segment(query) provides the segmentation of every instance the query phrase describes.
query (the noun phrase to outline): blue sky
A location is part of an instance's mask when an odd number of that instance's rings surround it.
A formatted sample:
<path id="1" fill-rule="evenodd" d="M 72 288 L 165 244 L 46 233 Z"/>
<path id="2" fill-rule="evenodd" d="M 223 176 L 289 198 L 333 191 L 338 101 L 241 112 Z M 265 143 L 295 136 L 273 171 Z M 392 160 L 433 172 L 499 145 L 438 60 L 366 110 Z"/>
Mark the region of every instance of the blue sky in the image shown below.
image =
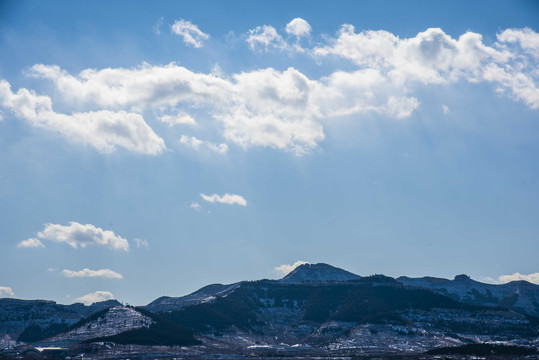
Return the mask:
<path id="1" fill-rule="evenodd" d="M 62 303 L 114 298 L 133 304 L 145 304 L 161 295 L 181 296 L 209 283 L 280 277 L 298 261 L 330 263 L 361 275 L 373 274 L 452 277 L 461 272 L 491 283 L 523 278 L 539 283 L 537 260 L 539 252 L 539 166 L 539 5 L 532 1 L 415 1 L 351 1 L 195 2 L 157 1 L 152 3 L 60 1 L 54 3 L 6 1 L 0 7 L 0 296 L 52 299 Z"/>

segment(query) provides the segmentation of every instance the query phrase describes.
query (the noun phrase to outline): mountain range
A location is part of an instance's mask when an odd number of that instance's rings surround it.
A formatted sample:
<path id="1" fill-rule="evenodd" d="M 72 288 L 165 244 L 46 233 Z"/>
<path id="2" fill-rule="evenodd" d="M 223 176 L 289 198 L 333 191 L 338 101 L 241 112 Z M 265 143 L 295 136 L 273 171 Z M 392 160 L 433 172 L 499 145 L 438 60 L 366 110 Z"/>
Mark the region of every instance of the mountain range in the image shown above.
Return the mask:
<path id="1" fill-rule="evenodd" d="M 63 305 L 44 300 L 0 299 L 0 346 L 5 349 L 31 345 L 69 349 L 88 349 L 105 352 L 132 352 L 135 345 L 142 354 L 157 345 L 166 345 L 171 353 L 192 356 L 207 354 L 247 354 L 262 356 L 290 354 L 330 355 L 371 354 L 420 354 L 434 349 L 464 347 L 476 344 L 492 344 L 525 347 L 525 351 L 536 351 L 539 347 L 539 286 L 522 280 L 500 285 L 485 284 L 460 275 L 451 280 L 428 277 L 420 278 L 400 277 L 396 279 L 380 275 L 363 277 L 327 264 L 303 264 L 279 280 L 245 281 L 227 285 L 218 284 L 208 285 L 193 293 L 182 297 L 160 297 L 143 307 L 125 306 L 114 300 L 85 306 L 81 304 Z"/>

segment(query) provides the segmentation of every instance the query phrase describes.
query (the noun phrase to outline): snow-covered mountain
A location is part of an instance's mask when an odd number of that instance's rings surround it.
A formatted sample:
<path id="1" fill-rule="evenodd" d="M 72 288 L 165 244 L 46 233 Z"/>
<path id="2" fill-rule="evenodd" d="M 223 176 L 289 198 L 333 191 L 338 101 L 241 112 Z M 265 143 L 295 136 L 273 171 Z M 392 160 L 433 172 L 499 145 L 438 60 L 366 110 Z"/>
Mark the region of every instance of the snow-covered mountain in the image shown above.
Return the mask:
<path id="1" fill-rule="evenodd" d="M 8 338 L 4 337 L 4 342 L 13 340 L 30 341 L 39 339 L 58 332 L 75 323 L 85 317 L 95 313 L 114 306 L 121 305 L 117 300 L 111 300 L 95 303 L 87 307 L 81 303 L 77 303 L 69 305 L 64 305 L 48 300 L 24 300 L 18 299 L 4 298 L 0 300 L 0 334 L 5 334 Z"/>
<path id="2" fill-rule="evenodd" d="M 166 317 L 172 321 L 195 330 L 205 344 L 240 352 L 246 349 L 261 351 L 280 351 L 297 349 L 294 345 L 327 351 L 363 351 L 370 353 L 422 352 L 436 347 L 458 345 L 479 341 L 498 341 L 534 345 L 539 337 L 539 328 L 536 320 L 523 314 L 501 308 L 468 305 L 429 290 L 402 285 L 394 279 L 381 276 L 359 278 L 355 281 L 286 283 L 266 280 L 241 283 L 231 291 L 210 301 L 167 312 Z"/>
<path id="3" fill-rule="evenodd" d="M 193 345 L 199 342 L 194 338 L 192 330 L 169 321 L 165 318 L 154 314 L 141 308 L 136 308 L 129 306 L 115 306 L 96 313 L 74 324 L 65 330 L 51 337 L 39 341 L 41 345 L 52 346 L 60 345 L 65 346 L 74 343 L 111 342 L 122 344 L 161 345 Z"/>
<path id="4" fill-rule="evenodd" d="M 294 283 L 317 282 L 343 282 L 353 280 L 357 280 L 361 278 L 360 276 L 339 268 L 323 263 L 318 263 L 316 264 L 304 264 L 297 267 L 291 272 L 280 280 L 281 283 Z"/>
<path id="5" fill-rule="evenodd" d="M 153 312 L 160 312 L 174 310 L 178 310 L 184 307 L 201 303 L 211 301 L 217 296 L 222 296 L 231 291 L 239 285 L 238 283 L 229 285 L 215 284 L 208 285 L 188 295 L 180 297 L 172 297 L 164 296 L 157 299 L 145 306 L 146 309 Z"/>
<path id="6" fill-rule="evenodd" d="M 179 310 L 185 307 L 212 301 L 219 296 L 224 296 L 238 287 L 241 283 L 228 284 L 230 285 L 215 284 L 208 285 L 188 295 L 180 297 L 173 297 L 165 296 L 158 298 L 147 305 L 143 308 L 153 312 L 161 312 L 166 311 Z M 361 277 L 345 270 L 322 263 L 315 264 L 303 264 L 294 269 L 294 270 L 278 281 L 282 283 L 290 283 L 288 284 L 301 283 L 340 282 L 360 279 Z"/>
<path id="7" fill-rule="evenodd" d="M 67 306 L 45 301 L 0 300 L 0 331 L 14 324 L 19 334 L 30 343 L 38 339 L 41 346 L 71 346 L 78 351 L 85 346 L 95 352 L 95 346 L 104 346 L 101 358 L 118 357 L 118 352 L 110 350 L 110 344 L 136 344 L 138 351 L 147 352 L 140 345 L 159 345 L 180 346 L 171 357 L 178 355 L 202 356 L 206 354 L 278 356 L 302 353 L 314 356 L 348 356 L 352 354 L 419 354 L 439 346 L 455 346 L 476 343 L 517 344 L 539 349 L 539 321 L 536 317 L 538 286 L 524 282 L 515 282 L 503 285 L 482 284 L 462 274 L 453 280 L 430 278 L 413 279 L 404 277 L 396 279 L 380 275 L 362 277 L 327 264 L 307 264 L 298 267 L 280 280 L 244 281 L 229 285 L 212 284 L 184 297 L 161 297 L 142 308 L 97 304 L 105 309 L 80 319 L 82 310 L 89 312 L 91 307 L 76 304 Z M 0 332 L 2 346 L 13 346 L 13 337 Z M 126 347 L 126 357 L 133 348 Z M 197 344 L 187 350 L 185 346 Z"/>
<path id="8" fill-rule="evenodd" d="M 496 285 L 483 283 L 476 281 L 465 275 L 458 275 L 452 280 L 440 278 L 428 277 L 417 278 L 401 277 L 396 279 L 401 283 L 410 286 L 425 288 L 450 297 L 463 302 L 471 304 L 493 306 L 500 306 L 513 309 L 523 313 L 539 317 L 539 286 L 525 281 L 514 281 L 509 283 Z"/>
<path id="9" fill-rule="evenodd" d="M 124 306 L 116 306 L 95 314 L 75 324 L 63 332 L 47 340 L 52 342 L 57 341 L 84 341 L 90 339 L 101 337 L 106 337 L 116 335 L 131 330 L 142 328 L 149 328 L 153 321 L 150 316 L 145 315 L 133 308 Z"/>

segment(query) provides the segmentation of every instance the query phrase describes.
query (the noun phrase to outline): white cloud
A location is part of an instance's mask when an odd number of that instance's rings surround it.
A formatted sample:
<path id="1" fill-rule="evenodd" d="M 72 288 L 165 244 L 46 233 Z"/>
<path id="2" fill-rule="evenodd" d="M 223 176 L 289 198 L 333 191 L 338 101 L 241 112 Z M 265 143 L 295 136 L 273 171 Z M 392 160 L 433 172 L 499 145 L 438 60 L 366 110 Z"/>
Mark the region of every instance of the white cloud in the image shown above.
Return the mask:
<path id="1" fill-rule="evenodd" d="M 220 144 L 216 144 L 211 142 L 198 139 L 195 137 L 190 137 L 182 135 L 179 141 L 180 143 L 190 147 L 195 150 L 199 150 L 203 148 L 206 149 L 223 154 L 228 152 L 228 145 L 224 144 L 225 143 Z"/>
<path id="2" fill-rule="evenodd" d="M 470 32 L 462 34 L 458 39 L 454 39 L 439 28 L 431 28 L 419 33 L 414 38 L 402 39 L 386 31 L 365 31 L 357 33 L 352 25 L 343 25 L 337 37 L 326 44 L 313 49 L 313 54 L 319 58 L 332 55 L 348 59 L 361 68 L 377 69 L 392 82 L 400 84 L 404 92 L 408 92 L 407 86 L 413 83 L 434 84 L 454 82 L 462 79 L 471 82 L 489 81 L 510 91 L 515 99 L 521 100 L 533 109 L 539 108 L 539 90 L 536 85 L 539 74 L 537 70 L 537 57 L 539 53 L 539 34 L 528 28 L 507 30 L 498 35 L 498 42 L 489 47 L 483 43 L 481 34 Z"/>
<path id="3" fill-rule="evenodd" d="M 43 248 L 45 247 L 43 243 L 38 239 L 34 238 L 28 238 L 30 239 L 20 241 L 17 245 L 18 248 Z"/>
<path id="4" fill-rule="evenodd" d="M 446 114 L 450 113 L 450 110 L 448 106 L 444 105 L 442 105 L 442 110 L 444 114 Z"/>
<path id="5" fill-rule="evenodd" d="M 513 43 L 519 43 L 520 47 L 534 56 L 539 58 L 539 34 L 529 28 L 525 28 L 521 29 L 506 29 L 501 33 L 497 34 L 497 38 L 499 42 L 512 44 Z"/>
<path id="6" fill-rule="evenodd" d="M 226 112 L 216 116 L 225 125 L 224 134 L 225 138 L 245 148 L 252 146 L 264 146 L 291 150 L 300 155 L 307 152 L 316 146 L 317 142 L 324 139 L 322 125 L 315 119 L 322 115 L 317 103 L 318 91 L 323 87 L 318 83 L 309 79 L 296 69 L 290 68 L 282 72 L 269 68 L 256 71 L 234 75 L 236 95 L 238 99 L 238 105 Z"/>
<path id="7" fill-rule="evenodd" d="M 0 297 L 6 297 L 13 296 L 15 295 L 11 287 L 1 286 L 0 287 Z"/>
<path id="8" fill-rule="evenodd" d="M 228 140 L 246 149 L 253 146 L 262 146 L 291 151 L 299 156 L 308 153 L 325 138 L 321 121 L 337 116 L 347 116 L 372 111 L 396 117 L 407 117 L 418 105 L 418 100 L 404 93 L 399 84 L 386 77 L 378 70 L 368 69 L 351 72 L 338 71 L 317 81 L 310 79 L 294 68 L 280 71 L 270 68 L 235 74 L 226 79 L 210 74 L 195 73 L 174 63 L 162 67 L 145 65 L 139 68 L 127 70 L 123 69 L 84 70 L 79 76 L 72 76 L 54 66 L 35 65 L 32 69 L 32 75 L 52 79 L 62 95 L 74 102 L 87 103 L 109 108 L 171 108 L 184 104 L 207 109 L 209 114 L 223 125 L 223 136 Z M 187 138 L 183 138 L 186 143 L 197 144 Z"/>
<path id="9" fill-rule="evenodd" d="M 190 45 L 196 48 L 200 48 L 203 47 L 203 42 L 209 38 L 209 35 L 201 31 L 198 26 L 186 20 L 182 19 L 175 21 L 171 28 L 172 32 L 182 37 L 185 44 Z"/>
<path id="10" fill-rule="evenodd" d="M 246 40 L 251 50 L 256 51 L 262 51 L 267 52 L 271 49 L 275 48 L 279 49 L 283 49 L 287 46 L 281 35 L 278 34 L 276 29 L 272 26 L 262 25 L 248 31 Z"/>
<path id="11" fill-rule="evenodd" d="M 106 110 L 76 113 L 69 115 L 53 112 L 52 107 L 52 100 L 47 96 L 37 95 L 33 92 L 23 88 L 16 93 L 12 93 L 10 85 L 6 80 L 0 80 L 0 104 L 9 109 L 17 116 L 26 120 L 33 126 L 45 128 L 59 133 L 71 141 L 95 147 L 99 152 L 108 153 L 115 151 L 117 147 L 122 147 L 128 150 L 153 155 L 160 153 L 165 149 L 164 141 L 147 125 L 141 115 L 122 111 L 117 112 Z"/>
<path id="12" fill-rule="evenodd" d="M 201 208 L 201 205 L 197 202 L 193 202 L 190 204 L 190 208 L 197 212 L 199 212 Z"/>
<path id="13" fill-rule="evenodd" d="M 137 248 L 143 248 L 141 247 L 148 248 L 149 246 L 148 242 L 147 240 L 135 238 L 134 241 L 136 244 Z"/>
<path id="14" fill-rule="evenodd" d="M 539 98 L 537 61 L 534 55 L 536 33 L 529 29 L 511 29 L 500 33 L 496 44 L 484 45 L 481 34 L 468 32 L 454 38 L 437 28 L 428 29 L 410 38 L 401 38 L 384 30 L 356 32 L 353 26 L 344 24 L 335 38 L 328 38 L 312 49 L 302 49 L 320 61 L 331 56 L 349 60 L 355 68 L 347 71 L 339 70 L 314 80 L 292 67 L 282 71 L 270 68 L 242 72 L 223 77 L 219 71 L 199 73 L 173 63 L 162 66 L 142 65 L 135 68 L 86 69 L 74 76 L 56 66 L 34 65 L 27 75 L 52 80 L 61 99 L 73 107 L 72 115 L 53 113 L 51 99 L 24 89 L 12 94 L 7 82 L 0 83 L 0 104 L 34 125 L 54 130 L 74 141 L 91 145 L 105 153 L 120 147 L 147 154 L 156 154 L 166 150 L 164 142 L 144 121 L 140 114 L 148 109 L 164 112 L 158 119 L 170 124 L 178 123 L 195 124 L 194 119 L 185 113 L 172 113 L 183 108 L 195 108 L 203 117 L 217 121 L 203 123 L 219 130 L 224 139 L 245 149 L 260 146 L 290 151 L 298 155 L 310 153 L 325 137 L 323 126 L 340 117 L 352 117 L 360 119 L 362 114 L 373 112 L 393 118 L 407 118 L 421 105 L 414 92 L 419 86 L 454 83 L 458 81 L 491 82 L 496 88 L 533 109 L 539 108 Z M 246 38 L 251 48 L 263 51 L 291 48 L 273 27 L 265 25 L 249 31 Z M 297 28 L 301 22 L 295 18 L 289 25 L 290 34 L 306 34 Z M 198 138 L 184 137 L 182 141 L 189 146 L 204 146 Z M 224 152 L 224 144 L 209 147 Z M 98 108 L 89 112 L 76 112 L 81 109 Z"/>
<path id="15" fill-rule="evenodd" d="M 100 302 L 114 299 L 114 295 L 111 292 L 107 291 L 95 291 L 95 292 L 87 294 L 83 296 L 76 298 L 75 301 L 78 302 L 82 303 L 86 305 L 90 305 L 97 302 Z"/>
<path id="16" fill-rule="evenodd" d="M 223 132 L 226 139 L 246 148 L 253 146 L 265 146 L 292 151 L 298 154 L 307 153 L 324 138 L 322 127 L 316 120 L 316 116 L 321 116 L 316 103 L 315 88 L 318 82 L 310 80 L 298 71 L 292 68 L 282 72 L 270 68 L 262 70 L 233 75 L 232 78 L 224 79 L 212 74 L 195 73 L 183 67 L 173 64 L 159 67 L 146 64 L 139 68 L 133 69 L 121 69 L 85 70 L 77 76 L 73 76 L 55 66 L 36 65 L 32 67 L 30 75 L 53 80 L 62 97 L 73 103 L 98 106 L 111 109 L 126 108 L 139 111 L 145 108 L 173 108 L 178 105 L 183 104 L 206 109 L 210 115 L 224 125 Z"/>
<path id="17" fill-rule="evenodd" d="M 401 81 L 416 81 L 426 83 L 442 83 L 448 80 L 456 80 L 463 76 L 474 77 L 479 74 L 482 65 L 493 60 L 507 60 L 511 54 L 484 45 L 480 34 L 468 32 L 460 36 L 458 40 L 453 39 L 438 28 L 431 28 L 419 33 L 414 38 L 402 39 L 386 31 L 366 31 L 355 34 L 355 28 L 351 25 L 343 25 L 337 38 L 331 41 L 329 45 L 314 48 L 314 54 L 318 56 L 325 56 L 332 55 L 342 57 L 350 60 L 359 66 L 379 69 L 393 79 Z"/>
<path id="18" fill-rule="evenodd" d="M 523 274 L 516 272 L 516 273 L 509 275 L 502 275 L 497 278 L 498 279 L 493 282 L 500 283 L 500 284 L 507 283 L 513 281 L 518 281 L 522 280 L 539 285 L 539 273 Z"/>
<path id="19" fill-rule="evenodd" d="M 180 124 L 191 125 L 195 125 L 196 121 L 188 114 L 184 113 L 178 113 L 180 114 L 172 115 L 164 115 L 158 118 L 159 121 L 169 124 L 170 126 Z"/>
<path id="20" fill-rule="evenodd" d="M 532 76 L 532 74 L 526 74 L 521 71 L 516 71 L 505 66 L 501 66 L 494 64 L 490 64 L 484 68 L 483 78 L 488 81 L 494 82 L 500 84 L 502 87 L 502 93 L 504 88 L 509 89 L 515 99 L 520 100 L 527 104 L 530 108 L 535 109 L 539 108 L 539 89 L 535 84 L 535 80 Z"/>
<path id="21" fill-rule="evenodd" d="M 374 69 L 364 69 L 351 72 L 338 71 L 325 78 L 324 87 L 317 92 L 317 100 L 316 101 L 328 117 L 345 116 L 369 112 L 374 112 L 398 118 L 403 118 L 409 116 L 419 105 L 419 101 L 414 97 L 407 96 L 406 91 L 400 86 L 384 75 L 381 71 Z"/>
<path id="22" fill-rule="evenodd" d="M 38 233 L 37 235 L 40 239 L 63 243 L 67 244 L 74 248 L 80 247 L 84 248 L 90 245 L 99 245 L 106 246 L 113 249 L 120 249 L 125 251 L 129 251 L 129 246 L 128 241 L 124 238 L 115 234 L 113 231 L 108 230 L 104 230 L 91 224 L 84 225 L 76 222 L 70 222 L 67 226 L 56 224 L 46 224 L 44 230 Z"/>
<path id="23" fill-rule="evenodd" d="M 215 202 L 233 205 L 236 204 L 242 206 L 246 206 L 247 202 L 245 198 L 241 195 L 225 193 L 225 194 L 221 196 L 217 194 L 208 195 L 201 193 L 200 195 L 202 198 L 204 200 L 211 203 L 215 203 Z"/>
<path id="24" fill-rule="evenodd" d="M 281 275 L 282 276 L 284 276 L 288 274 L 292 271 L 297 267 L 301 265 L 308 264 L 308 262 L 302 261 L 296 261 L 295 263 L 290 265 L 288 264 L 284 264 L 274 268 L 274 271 Z"/>
<path id="25" fill-rule="evenodd" d="M 78 271 L 68 270 L 66 269 L 62 271 L 63 275 L 70 278 L 79 277 L 98 277 L 112 279 L 123 279 L 122 275 L 110 269 L 93 270 L 86 268 Z"/>
<path id="26" fill-rule="evenodd" d="M 70 74 L 56 66 L 50 66 L 39 64 L 33 65 L 27 75 L 52 80 L 63 98 L 75 104 L 79 103 L 99 106 L 110 109 L 127 108 L 134 111 L 146 108 L 156 108 L 164 106 L 173 107 L 177 104 L 182 103 L 199 106 L 215 102 L 227 102 L 229 98 L 228 94 L 232 89 L 229 82 L 212 74 L 195 73 L 186 68 L 173 63 L 163 66 L 153 66 L 145 63 L 140 67 L 131 69 L 115 68 L 107 68 L 99 70 L 91 69 L 86 69 L 76 76 Z"/>
<path id="27" fill-rule="evenodd" d="M 295 18 L 286 25 L 285 31 L 289 34 L 293 35 L 297 37 L 302 37 L 309 36 L 311 32 L 311 27 L 309 23 L 303 19 L 299 18 Z"/>

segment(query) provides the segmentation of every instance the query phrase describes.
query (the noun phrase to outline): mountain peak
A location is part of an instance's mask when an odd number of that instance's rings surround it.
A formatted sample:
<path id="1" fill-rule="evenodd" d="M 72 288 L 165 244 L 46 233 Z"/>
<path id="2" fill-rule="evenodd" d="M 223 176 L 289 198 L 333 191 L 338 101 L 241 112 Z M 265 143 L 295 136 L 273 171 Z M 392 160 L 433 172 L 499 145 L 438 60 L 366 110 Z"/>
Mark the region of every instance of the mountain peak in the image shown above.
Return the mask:
<path id="1" fill-rule="evenodd" d="M 470 276 L 469 276 L 465 274 L 460 274 L 462 275 L 456 275 L 454 279 L 456 281 L 467 281 L 471 280 Z"/>
<path id="2" fill-rule="evenodd" d="M 316 264 L 304 264 L 297 267 L 291 272 L 279 281 L 283 283 L 293 283 L 316 282 L 340 282 L 360 279 L 360 276 L 339 268 L 323 263 L 318 263 Z"/>

